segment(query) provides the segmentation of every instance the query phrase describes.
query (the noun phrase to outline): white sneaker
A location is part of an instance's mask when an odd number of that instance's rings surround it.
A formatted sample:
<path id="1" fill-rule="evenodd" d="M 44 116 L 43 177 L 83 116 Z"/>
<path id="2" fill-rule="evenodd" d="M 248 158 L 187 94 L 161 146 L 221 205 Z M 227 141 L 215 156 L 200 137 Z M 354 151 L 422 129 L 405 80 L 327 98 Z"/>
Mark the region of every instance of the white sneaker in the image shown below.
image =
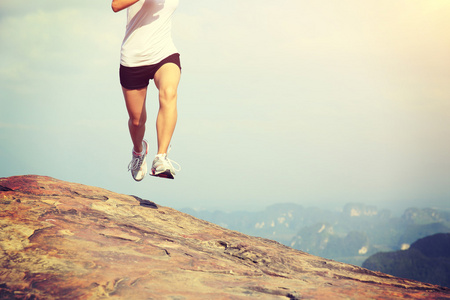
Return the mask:
<path id="1" fill-rule="evenodd" d="M 181 169 L 180 165 L 172 160 L 168 159 L 167 154 L 163 153 L 165 154 L 160 154 L 156 155 L 154 160 L 153 161 L 151 171 L 151 175 L 154 176 L 171 179 L 174 179 L 175 173 L 175 171 L 180 171 Z M 177 165 L 177 169 L 176 170 L 172 164 L 173 163 Z"/>
<path id="2" fill-rule="evenodd" d="M 142 145 L 143 143 L 143 151 L 140 153 L 136 153 L 133 148 L 132 153 L 132 159 L 128 166 L 128 170 L 131 171 L 132 176 L 135 181 L 141 181 L 145 176 L 147 172 L 147 167 L 146 158 L 148 151 L 148 144 L 146 140 L 143 140 Z"/>

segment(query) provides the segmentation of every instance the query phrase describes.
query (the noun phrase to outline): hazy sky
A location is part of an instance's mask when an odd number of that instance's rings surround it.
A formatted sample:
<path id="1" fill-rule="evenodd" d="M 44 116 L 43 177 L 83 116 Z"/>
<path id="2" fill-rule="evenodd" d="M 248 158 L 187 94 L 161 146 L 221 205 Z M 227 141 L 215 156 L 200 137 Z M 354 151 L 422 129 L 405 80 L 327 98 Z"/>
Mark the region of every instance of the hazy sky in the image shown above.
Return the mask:
<path id="1" fill-rule="evenodd" d="M 270 204 L 281 202 L 292 202 L 304 205 L 340 206 L 348 202 L 362 202 L 384 207 L 394 204 L 404 207 L 416 205 L 450 207 L 450 0 L 346 0 L 215 1 L 211 0 L 180 1 L 174 22 L 174 40 L 181 54 L 183 71 L 179 91 L 179 120 L 169 156 L 183 167 L 174 181 L 150 177 L 139 183 L 134 182 L 127 170 L 132 148 L 127 126 L 127 115 L 118 78 L 119 54 L 125 26 L 126 12 L 112 13 L 110 1 L 2 0 L 0 6 L 0 177 L 28 174 L 48 175 L 63 180 L 97 186 L 121 193 L 137 195 L 165 206 L 234 210 L 246 209 L 259 210 Z M 146 136 L 151 145 L 150 162 L 156 150 L 154 125 L 157 107 L 157 94 L 151 83 L 148 105 L 149 117 Z"/>

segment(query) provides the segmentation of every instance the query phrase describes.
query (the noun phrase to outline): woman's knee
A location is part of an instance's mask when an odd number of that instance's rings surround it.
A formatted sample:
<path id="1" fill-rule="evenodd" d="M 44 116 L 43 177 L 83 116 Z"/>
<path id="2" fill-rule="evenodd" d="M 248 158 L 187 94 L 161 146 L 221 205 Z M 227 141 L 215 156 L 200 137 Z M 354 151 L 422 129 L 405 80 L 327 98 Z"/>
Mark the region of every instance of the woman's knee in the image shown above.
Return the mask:
<path id="1" fill-rule="evenodd" d="M 161 102 L 168 103 L 176 101 L 177 97 L 177 89 L 176 87 L 168 86 L 167 87 L 161 88 L 159 91 L 159 97 Z"/>
<path id="2" fill-rule="evenodd" d="M 135 117 L 131 116 L 130 116 L 129 120 L 129 124 L 134 127 L 139 128 L 145 126 L 146 120 L 146 116 Z"/>

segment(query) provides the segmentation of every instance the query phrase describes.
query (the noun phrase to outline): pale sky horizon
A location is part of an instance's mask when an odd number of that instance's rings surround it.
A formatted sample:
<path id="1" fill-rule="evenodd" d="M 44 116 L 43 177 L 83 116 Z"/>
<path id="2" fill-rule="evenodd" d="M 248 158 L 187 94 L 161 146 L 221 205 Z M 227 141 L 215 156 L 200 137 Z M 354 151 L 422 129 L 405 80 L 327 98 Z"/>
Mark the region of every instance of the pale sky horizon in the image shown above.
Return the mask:
<path id="1" fill-rule="evenodd" d="M 118 77 L 120 47 L 124 32 L 126 12 L 112 13 L 109 1 L 82 0 L 78 2 L 7 0 L 0 2 L 0 177 L 29 174 L 45 175 L 67 181 L 96 186 L 120 193 L 132 194 L 178 210 L 184 207 L 229 210 L 262 210 L 270 204 L 290 202 L 306 206 L 340 207 L 349 202 L 366 203 L 380 208 L 420 206 L 432 206 L 450 209 L 450 8 L 450 0 L 291 1 L 181 1 L 173 23 L 173 38 L 181 55 L 182 75 L 178 93 L 179 119 L 169 156 L 183 167 L 173 181 L 148 176 L 140 183 L 134 182 L 127 170 L 132 147 L 127 128 L 127 117 Z M 151 82 L 148 98 L 148 118 L 146 138 L 150 143 L 150 160 L 156 150 L 154 125 L 157 107 L 156 90 Z"/>

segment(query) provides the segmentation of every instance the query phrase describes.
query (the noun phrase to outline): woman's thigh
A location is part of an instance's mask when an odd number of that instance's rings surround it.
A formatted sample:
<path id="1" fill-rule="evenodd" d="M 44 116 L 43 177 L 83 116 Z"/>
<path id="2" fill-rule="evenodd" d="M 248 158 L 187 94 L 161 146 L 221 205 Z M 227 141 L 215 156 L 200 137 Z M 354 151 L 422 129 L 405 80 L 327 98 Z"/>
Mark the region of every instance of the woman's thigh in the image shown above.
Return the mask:
<path id="1" fill-rule="evenodd" d="M 156 86 L 161 93 L 176 93 L 180 79 L 181 75 L 181 70 L 176 64 L 172 63 L 166 63 L 158 69 L 159 70 L 155 73 L 154 80 Z"/>
<path id="2" fill-rule="evenodd" d="M 130 90 L 123 87 L 122 88 L 125 100 L 127 110 L 130 118 L 135 124 L 144 121 L 145 122 L 146 117 L 146 113 L 145 104 L 147 92 L 147 87 L 140 89 L 136 89 Z"/>

